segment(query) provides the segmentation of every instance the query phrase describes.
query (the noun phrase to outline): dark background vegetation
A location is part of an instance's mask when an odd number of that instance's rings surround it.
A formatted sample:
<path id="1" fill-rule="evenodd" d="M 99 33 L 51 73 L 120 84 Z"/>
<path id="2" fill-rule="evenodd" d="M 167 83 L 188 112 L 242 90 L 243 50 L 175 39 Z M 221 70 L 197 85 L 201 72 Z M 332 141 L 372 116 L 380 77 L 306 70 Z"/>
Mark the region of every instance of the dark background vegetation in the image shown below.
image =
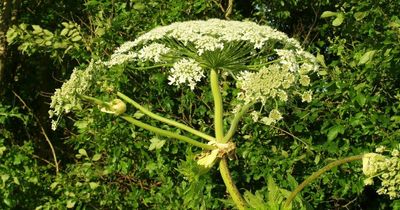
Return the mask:
<path id="1" fill-rule="evenodd" d="M 51 130 L 48 115 L 50 96 L 68 78 L 75 66 L 84 66 L 92 59 L 106 59 L 117 46 L 157 26 L 185 20 L 216 18 L 225 18 L 229 4 L 228 0 L 70 0 L 66 1 L 40 0 L 3 0 L 0 7 L 0 209 L 64 209 L 68 207 L 80 209 L 217 209 L 232 208 L 217 170 L 200 177 L 190 174 L 196 149 L 168 141 L 162 148 L 149 151 L 150 140 L 155 135 L 132 128 L 122 121 L 103 114 L 88 105 L 83 112 L 65 116 L 56 132 Z M 271 175 L 280 187 L 293 191 L 287 177 L 292 176 L 299 182 L 334 159 L 374 151 L 380 144 L 392 148 L 399 145 L 400 103 L 400 34 L 400 1 L 388 0 L 340 1 L 286 0 L 255 1 L 235 0 L 229 19 L 248 20 L 272 26 L 301 41 L 304 47 L 318 57 L 321 64 L 320 72 L 313 79 L 314 101 L 309 104 L 294 102 L 285 107 L 284 121 L 272 127 L 253 123 L 249 117 L 244 119 L 237 137 L 238 159 L 229 163 L 240 191 L 246 189 L 261 196 L 267 194 L 266 180 Z M 211 133 L 212 100 L 207 87 L 194 93 L 166 86 L 166 76 L 158 72 L 129 74 L 131 80 L 125 90 L 135 95 L 135 99 L 170 118 L 178 119 L 189 125 Z M 301 195 L 314 209 L 400 209 L 400 201 L 377 195 L 374 187 L 364 188 L 360 163 L 351 163 L 332 170 L 306 188 Z M 57 174 L 49 141 L 54 146 L 59 168 Z M 336 12 L 334 16 L 321 18 L 323 11 Z"/>

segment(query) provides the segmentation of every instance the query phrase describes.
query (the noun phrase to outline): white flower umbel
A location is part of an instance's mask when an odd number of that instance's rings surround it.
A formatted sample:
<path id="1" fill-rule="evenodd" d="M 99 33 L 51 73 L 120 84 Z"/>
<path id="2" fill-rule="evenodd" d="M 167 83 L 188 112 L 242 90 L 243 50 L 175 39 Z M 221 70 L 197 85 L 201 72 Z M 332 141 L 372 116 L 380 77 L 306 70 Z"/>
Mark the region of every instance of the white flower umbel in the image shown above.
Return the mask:
<path id="1" fill-rule="evenodd" d="M 61 88 L 57 89 L 51 99 L 49 115 L 51 119 L 56 116 L 60 116 L 63 113 L 68 113 L 72 110 L 81 107 L 79 98 L 76 96 L 79 94 L 86 94 L 92 85 L 96 74 L 94 73 L 96 70 L 95 66 L 100 64 L 92 61 L 85 70 L 74 69 L 71 75 L 69 80 L 63 84 Z M 55 130 L 57 126 L 57 122 L 53 120 L 52 125 L 52 129 Z"/>
<path id="2" fill-rule="evenodd" d="M 94 72 L 92 63 L 85 71 L 75 70 L 70 80 L 65 83 L 62 88 L 57 90 L 52 100 L 50 114 L 59 116 L 64 112 L 68 112 L 74 108 L 80 108 L 76 94 L 86 94 L 97 93 L 107 90 L 101 86 L 114 85 L 112 83 L 117 81 L 115 74 L 123 74 L 126 66 L 131 70 L 139 69 L 143 70 L 162 71 L 167 75 L 170 85 L 187 86 L 193 89 L 210 71 L 233 76 L 225 76 L 220 78 L 234 79 L 239 90 L 234 106 L 240 104 L 236 107 L 262 102 L 262 107 L 267 107 L 267 102 L 281 101 L 285 102 L 292 99 L 294 95 L 301 95 L 302 102 L 310 102 L 312 98 L 311 91 L 300 90 L 296 88 L 305 88 L 311 85 L 309 74 L 317 70 L 318 66 L 314 56 L 303 50 L 299 42 L 283 33 L 268 26 L 259 25 L 253 22 L 210 19 L 195 21 L 178 22 L 165 26 L 160 26 L 140 36 L 135 40 L 126 42 L 113 52 L 109 60 L 99 62 Z M 265 121 L 266 125 L 277 120 L 272 118 L 264 118 L 261 113 L 257 120 Z M 99 86 L 89 86 L 95 82 Z M 97 76 L 102 71 L 101 77 Z M 254 119 L 259 115 L 253 115 Z"/>
<path id="3" fill-rule="evenodd" d="M 166 54 L 171 50 L 163 44 L 157 43 L 152 43 L 151 45 L 145 46 L 139 51 L 138 58 L 144 61 L 149 61 L 160 62 L 161 60 L 161 56 Z"/>
<path id="4" fill-rule="evenodd" d="M 257 72 L 243 71 L 238 77 L 238 87 L 243 91 L 237 96 L 246 103 L 249 103 L 253 101 L 259 101 L 264 103 L 270 98 L 275 98 L 282 99 L 283 101 L 287 100 L 287 95 L 285 90 L 292 86 L 295 82 L 293 73 L 286 68 L 282 69 L 279 64 L 274 64 L 267 66 L 263 67 Z"/>
<path id="5" fill-rule="evenodd" d="M 398 148 L 391 151 L 392 152 L 386 151 L 389 153 L 387 156 L 382 154 L 372 153 L 365 154 L 363 157 L 363 172 L 366 177 L 364 181 L 365 185 L 373 185 L 374 183 L 373 178 L 379 178 L 381 185 L 377 192 L 379 194 L 384 194 L 388 195 L 391 199 L 395 199 L 400 198 L 400 160 Z M 386 152 L 385 150 L 378 149 L 381 153 Z"/>
<path id="6" fill-rule="evenodd" d="M 170 76 L 168 77 L 169 81 L 169 84 L 174 84 L 179 86 L 181 84 L 188 83 L 189 87 L 193 90 L 198 80 L 199 82 L 203 76 L 204 78 L 204 71 L 197 62 L 193 59 L 189 59 L 183 58 L 175 63 L 171 69 L 170 72 Z"/>

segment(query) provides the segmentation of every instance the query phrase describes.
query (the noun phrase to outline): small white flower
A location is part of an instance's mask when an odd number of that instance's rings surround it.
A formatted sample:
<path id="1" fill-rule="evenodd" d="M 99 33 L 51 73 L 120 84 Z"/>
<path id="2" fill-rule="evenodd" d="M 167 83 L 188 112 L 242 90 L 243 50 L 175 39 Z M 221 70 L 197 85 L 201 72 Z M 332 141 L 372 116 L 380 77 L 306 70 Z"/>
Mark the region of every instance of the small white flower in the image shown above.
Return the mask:
<path id="1" fill-rule="evenodd" d="M 160 62 L 161 56 L 166 54 L 171 50 L 163 44 L 157 43 L 153 43 L 151 44 L 146 46 L 141 49 L 138 54 L 138 58 L 144 61 L 149 61 Z"/>
<path id="2" fill-rule="evenodd" d="M 171 69 L 170 72 L 170 76 L 168 77 L 169 81 L 169 84 L 174 84 L 178 86 L 181 84 L 188 83 L 189 87 L 193 90 L 197 82 L 199 82 L 204 75 L 204 71 L 197 62 L 193 59 L 191 59 L 183 58 L 175 63 Z"/>
<path id="3" fill-rule="evenodd" d="M 258 122 L 260 115 L 260 113 L 256 111 L 254 111 L 250 113 L 251 116 L 253 120 L 253 122 Z"/>
<path id="4" fill-rule="evenodd" d="M 276 121 L 281 120 L 283 118 L 280 112 L 278 111 L 280 110 L 274 109 L 269 113 L 269 118 L 270 118 Z"/>
<path id="5" fill-rule="evenodd" d="M 302 100 L 302 102 L 306 102 L 310 103 L 312 100 L 312 91 L 306 91 L 308 92 L 304 92 L 301 96 Z"/>
<path id="6" fill-rule="evenodd" d="M 386 147 L 384 146 L 380 146 L 374 150 L 378 153 L 383 153 L 386 149 Z"/>
<path id="7" fill-rule="evenodd" d="M 306 75 L 300 75 L 300 77 L 299 81 L 302 86 L 309 86 L 310 82 L 310 78 Z"/>

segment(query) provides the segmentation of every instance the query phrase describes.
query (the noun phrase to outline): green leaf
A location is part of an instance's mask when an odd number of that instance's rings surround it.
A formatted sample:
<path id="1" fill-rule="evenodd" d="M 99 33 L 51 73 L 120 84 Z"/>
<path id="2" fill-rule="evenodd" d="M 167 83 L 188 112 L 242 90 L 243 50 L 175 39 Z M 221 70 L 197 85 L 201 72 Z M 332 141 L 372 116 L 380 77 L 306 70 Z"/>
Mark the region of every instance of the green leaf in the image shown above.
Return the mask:
<path id="1" fill-rule="evenodd" d="M 62 36 L 66 36 L 69 31 L 69 29 L 65 28 L 61 31 L 60 35 Z"/>
<path id="2" fill-rule="evenodd" d="M 146 115 L 142 113 L 143 112 L 138 111 L 136 112 L 135 112 L 133 116 L 134 118 L 139 119 L 143 117 L 144 116 Z"/>
<path id="3" fill-rule="evenodd" d="M 13 177 L 13 182 L 18 185 L 20 185 L 20 183 L 18 177 Z"/>
<path id="4" fill-rule="evenodd" d="M 317 60 L 319 64 L 321 64 L 325 69 L 327 67 L 325 63 L 325 61 L 324 56 L 319 53 L 318 53 L 316 57 Z"/>
<path id="5" fill-rule="evenodd" d="M 90 182 L 89 184 L 90 188 L 94 190 L 95 189 L 100 186 L 100 184 L 96 182 Z"/>
<path id="6" fill-rule="evenodd" d="M 321 15 L 321 18 L 326 18 L 330 17 L 338 15 L 337 14 L 337 12 L 328 11 L 324 11 Z"/>
<path id="7" fill-rule="evenodd" d="M 66 207 L 69 208 L 73 208 L 75 205 L 76 201 L 71 200 L 67 200 L 67 204 Z"/>
<path id="8" fill-rule="evenodd" d="M 52 190 L 56 187 L 58 187 L 56 186 L 60 183 L 56 182 L 53 182 L 50 186 L 51 191 Z"/>
<path id="9" fill-rule="evenodd" d="M 335 26 L 339 26 L 343 23 L 344 19 L 344 14 L 342 13 L 338 13 L 336 17 L 332 22 L 332 25 Z"/>
<path id="10" fill-rule="evenodd" d="M 362 65 L 365 64 L 371 60 L 372 60 L 373 57 L 376 51 L 377 50 L 371 50 L 365 53 L 364 54 L 360 59 L 358 65 Z"/>
<path id="11" fill-rule="evenodd" d="M 32 25 L 32 28 L 35 30 L 33 31 L 40 32 L 43 30 L 39 25 Z"/>
<path id="12" fill-rule="evenodd" d="M 8 180 L 10 176 L 8 174 L 4 174 L 2 175 L 1 176 L 2 182 L 4 183 Z"/>
<path id="13" fill-rule="evenodd" d="M 327 136 L 327 141 L 331 141 L 335 139 L 338 135 L 339 133 L 342 134 L 344 133 L 344 127 L 340 125 L 336 125 L 330 128 L 328 133 Z"/>
<path id="14" fill-rule="evenodd" d="M 363 107 L 365 105 L 366 101 L 366 97 L 361 93 L 359 93 L 355 98 L 355 99 L 360 106 Z"/>
<path id="15" fill-rule="evenodd" d="M 96 154 L 92 157 L 92 161 L 97 161 L 101 159 L 102 155 L 100 154 Z"/>
<path id="16" fill-rule="evenodd" d="M 1 146 L 0 149 L 0 156 L 2 156 L 4 152 L 5 150 L 6 152 L 6 147 L 5 146 Z"/>
<path id="17" fill-rule="evenodd" d="M 250 192 L 246 190 L 244 193 L 244 198 L 250 206 L 251 207 L 255 209 L 266 209 L 266 205 L 262 199 L 263 198 L 258 197 Z"/>
<path id="18" fill-rule="evenodd" d="M 83 156 L 88 157 L 87 153 L 85 149 L 80 149 L 79 148 L 78 153 Z"/>
<path id="19" fill-rule="evenodd" d="M 82 38 L 82 37 L 78 35 L 79 36 L 74 36 L 71 40 L 71 41 L 76 42 L 81 40 Z"/>
<path id="20" fill-rule="evenodd" d="M 354 18 L 358 21 L 359 21 L 366 17 L 368 13 L 369 12 L 357 12 L 354 14 Z"/>
<path id="21" fill-rule="evenodd" d="M 137 3 L 135 4 L 134 4 L 133 8 L 136 10 L 142 10 L 146 8 L 147 7 L 143 4 L 141 3 Z"/>
<path id="22" fill-rule="evenodd" d="M 166 141 L 165 140 L 161 140 L 156 137 L 155 137 L 150 140 L 151 144 L 150 143 L 149 149 L 150 151 L 155 149 L 159 149 L 162 148 L 162 147 L 165 143 Z"/>

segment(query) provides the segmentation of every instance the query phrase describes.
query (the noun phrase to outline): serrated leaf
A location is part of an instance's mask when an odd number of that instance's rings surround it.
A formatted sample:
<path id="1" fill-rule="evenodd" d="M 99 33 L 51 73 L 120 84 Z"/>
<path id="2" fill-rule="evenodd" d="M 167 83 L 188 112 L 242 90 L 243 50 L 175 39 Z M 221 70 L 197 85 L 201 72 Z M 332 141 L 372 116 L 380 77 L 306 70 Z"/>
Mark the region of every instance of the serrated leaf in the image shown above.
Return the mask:
<path id="1" fill-rule="evenodd" d="M 335 26 L 339 26 L 343 23 L 344 19 L 344 14 L 342 13 L 338 13 L 336 17 L 332 22 L 332 25 Z"/>
<path id="2" fill-rule="evenodd" d="M 371 60 L 372 60 L 373 57 L 376 51 L 375 50 L 371 50 L 365 53 L 364 54 L 360 59 L 358 65 L 362 65 L 365 64 Z"/>
<path id="3" fill-rule="evenodd" d="M 326 18 L 330 17 L 338 15 L 337 14 L 337 12 L 328 11 L 324 11 L 321 15 L 321 18 Z"/>
<path id="4" fill-rule="evenodd" d="M 244 198 L 250 206 L 251 207 L 255 209 L 266 209 L 266 205 L 262 199 L 253 194 L 249 191 L 245 191 L 244 194 Z"/>
<path id="5" fill-rule="evenodd" d="M 85 149 L 80 149 L 79 148 L 78 153 L 83 156 L 88 157 L 87 153 Z"/>
<path id="6" fill-rule="evenodd" d="M 165 143 L 166 141 L 165 140 L 161 140 L 156 137 L 155 137 L 150 140 L 151 144 L 150 143 L 149 149 L 150 151 L 155 149 L 159 149 L 162 148 L 162 147 Z"/>
<path id="7" fill-rule="evenodd" d="M 101 159 L 102 155 L 100 154 L 96 154 L 92 157 L 92 161 L 97 161 Z"/>

